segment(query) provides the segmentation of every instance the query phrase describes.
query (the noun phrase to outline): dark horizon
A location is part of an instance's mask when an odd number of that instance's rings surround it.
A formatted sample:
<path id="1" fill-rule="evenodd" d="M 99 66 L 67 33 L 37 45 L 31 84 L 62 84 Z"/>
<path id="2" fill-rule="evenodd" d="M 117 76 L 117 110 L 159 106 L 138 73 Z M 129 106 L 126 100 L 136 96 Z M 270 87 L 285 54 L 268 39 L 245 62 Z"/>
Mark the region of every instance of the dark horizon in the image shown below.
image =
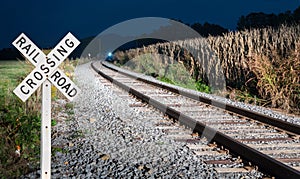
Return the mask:
<path id="1" fill-rule="evenodd" d="M 293 12 L 300 4 L 299 0 L 286 1 L 280 0 L 275 2 L 269 0 L 263 1 L 258 0 L 248 1 L 242 1 L 236 0 L 226 1 L 216 0 L 208 2 L 201 2 L 194 0 L 183 1 L 180 3 L 168 0 L 162 1 L 155 0 L 140 3 L 139 1 L 120 1 L 116 0 L 107 2 L 87 1 L 83 3 L 77 0 L 73 1 L 65 1 L 37 2 L 32 0 L 15 2 L 9 1 L 1 2 L 2 27 L 0 30 L 0 49 L 13 47 L 10 43 L 22 32 L 26 33 L 40 48 L 48 48 L 53 46 L 69 31 L 73 33 L 77 38 L 81 39 L 94 36 L 113 25 L 130 19 L 142 17 L 160 17 L 180 20 L 187 24 L 199 23 L 203 24 L 206 22 L 213 24 L 219 25 L 227 29 L 235 30 L 239 17 L 247 15 L 254 12 L 262 12 L 268 14 L 275 13 L 273 14 L 283 13 L 287 11 Z"/>

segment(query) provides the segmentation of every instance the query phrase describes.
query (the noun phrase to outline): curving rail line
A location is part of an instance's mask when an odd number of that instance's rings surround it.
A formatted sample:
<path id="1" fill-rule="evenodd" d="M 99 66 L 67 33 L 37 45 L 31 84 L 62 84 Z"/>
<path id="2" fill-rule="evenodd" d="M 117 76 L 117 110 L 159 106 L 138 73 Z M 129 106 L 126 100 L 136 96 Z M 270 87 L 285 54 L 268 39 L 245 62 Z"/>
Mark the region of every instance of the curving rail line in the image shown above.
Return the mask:
<path id="1" fill-rule="evenodd" d="M 98 62 L 91 63 L 92 68 L 100 75 L 132 94 L 138 98 L 160 110 L 175 120 L 179 121 L 179 123 L 192 129 L 203 136 L 210 138 L 219 145 L 221 145 L 228 149 L 232 153 L 250 162 L 259 167 L 259 170 L 269 174 L 278 178 L 300 178 L 300 174 L 299 167 L 294 167 L 286 164 L 282 161 L 295 161 L 300 163 L 300 157 L 296 155 L 296 158 L 283 158 L 279 159 L 268 155 L 269 151 L 260 150 L 251 142 L 260 143 L 259 140 L 263 140 L 262 143 L 270 141 L 282 141 L 282 144 L 278 142 L 278 146 L 287 146 L 285 141 L 291 141 L 290 147 L 297 146 L 291 150 L 298 150 L 299 144 L 300 126 L 295 124 L 290 123 L 262 114 L 211 99 L 181 90 L 162 83 L 156 83 L 145 78 L 136 75 L 132 73 L 128 73 L 106 62 Z M 180 97 L 184 96 L 198 102 L 205 103 L 216 108 L 220 108 L 230 112 L 231 115 L 236 116 L 232 119 L 225 121 L 224 116 L 222 121 L 215 122 L 208 121 L 204 122 L 197 120 L 197 115 L 191 115 L 186 112 L 182 112 L 180 108 L 176 108 L 176 105 L 162 102 L 164 101 L 145 93 L 139 89 L 151 88 L 147 86 L 163 89 L 173 93 Z M 258 132 L 259 137 L 245 140 L 241 139 L 233 133 L 229 133 L 226 129 L 222 130 L 217 129 L 208 124 L 232 124 L 239 123 L 241 124 L 250 122 L 252 126 L 253 123 L 260 125 L 263 123 L 268 128 L 273 125 L 272 130 L 276 130 L 276 132 L 281 132 L 278 135 L 284 134 L 284 137 L 262 138 Z M 139 81 L 139 87 L 133 87 L 127 83 L 132 79 Z M 123 78 L 115 78 L 108 73 L 113 73 L 111 72 L 122 74 Z M 145 87 L 141 87 L 142 84 Z"/>

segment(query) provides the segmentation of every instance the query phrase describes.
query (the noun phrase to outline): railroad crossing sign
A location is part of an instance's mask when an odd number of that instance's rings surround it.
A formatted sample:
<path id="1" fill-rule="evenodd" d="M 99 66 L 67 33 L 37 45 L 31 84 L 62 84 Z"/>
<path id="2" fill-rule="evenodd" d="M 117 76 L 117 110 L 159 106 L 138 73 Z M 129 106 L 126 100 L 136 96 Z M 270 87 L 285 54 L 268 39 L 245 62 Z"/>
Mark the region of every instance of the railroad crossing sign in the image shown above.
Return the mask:
<path id="1" fill-rule="evenodd" d="M 19 85 L 13 92 L 24 102 L 28 99 L 35 90 L 47 79 L 67 97 L 71 101 L 75 98 L 79 91 L 79 89 L 62 71 L 57 68 L 72 51 L 78 46 L 80 42 L 69 32 L 50 53 L 46 56 L 26 35 L 22 33 L 13 43 L 14 46 L 28 59 L 33 63 L 36 67 Z"/>
<path id="2" fill-rule="evenodd" d="M 80 90 L 58 67 L 70 54 L 80 43 L 71 33 L 68 33 L 47 56 L 22 32 L 12 44 L 32 63 L 35 65 L 35 68 L 13 91 L 24 103 L 38 87 L 42 85 L 42 110 L 41 133 L 41 178 L 51 178 L 51 83 L 57 88 L 71 101 L 79 94 Z"/>

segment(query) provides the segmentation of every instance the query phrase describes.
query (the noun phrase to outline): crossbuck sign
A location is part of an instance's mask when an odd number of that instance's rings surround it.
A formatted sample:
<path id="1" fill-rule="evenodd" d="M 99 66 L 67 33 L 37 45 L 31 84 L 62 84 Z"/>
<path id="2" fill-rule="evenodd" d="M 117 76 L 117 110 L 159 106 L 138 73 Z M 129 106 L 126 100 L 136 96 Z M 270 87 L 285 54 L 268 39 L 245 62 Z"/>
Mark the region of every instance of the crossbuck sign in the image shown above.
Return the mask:
<path id="1" fill-rule="evenodd" d="M 34 65 L 35 65 L 35 69 L 15 88 L 13 92 L 24 102 L 36 91 L 38 87 L 43 86 L 42 93 L 42 120 L 41 131 L 42 129 L 41 138 L 41 178 L 51 178 L 51 83 L 65 95 L 71 101 L 79 94 L 80 90 L 58 67 L 70 54 L 80 43 L 71 33 L 68 33 L 47 56 L 24 34 L 22 32 L 12 44 Z"/>
<path id="2" fill-rule="evenodd" d="M 22 33 L 13 43 L 14 46 L 29 60 L 33 63 L 36 67 L 22 82 L 13 92 L 24 102 L 28 99 L 35 90 L 47 79 L 57 88 L 71 101 L 77 96 L 79 90 L 73 82 L 62 72 L 57 68 L 72 51 L 78 46 L 80 42 L 69 32 L 50 53 L 46 56 L 26 35 Z"/>

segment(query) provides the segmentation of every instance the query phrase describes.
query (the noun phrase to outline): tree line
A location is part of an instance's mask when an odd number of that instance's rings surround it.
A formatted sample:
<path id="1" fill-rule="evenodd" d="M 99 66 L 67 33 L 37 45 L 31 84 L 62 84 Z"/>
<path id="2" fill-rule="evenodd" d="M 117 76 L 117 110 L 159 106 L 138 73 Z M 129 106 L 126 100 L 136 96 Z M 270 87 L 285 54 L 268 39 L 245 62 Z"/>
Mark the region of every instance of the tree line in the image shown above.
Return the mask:
<path id="1" fill-rule="evenodd" d="M 294 25 L 299 24 L 300 20 L 300 5 L 299 7 L 292 12 L 293 11 L 287 11 L 283 13 L 276 14 L 272 13 L 273 14 L 268 14 L 261 12 L 259 12 L 251 13 L 245 16 L 244 15 L 239 18 L 236 29 L 240 31 L 241 30 L 259 28 L 271 27 L 276 28 L 280 27 L 282 25 Z M 203 25 L 197 22 L 198 23 L 190 24 L 192 25 L 186 24 L 196 31 L 202 36 L 204 37 L 213 36 L 221 36 L 229 31 L 229 30 L 219 25 L 207 23 L 206 21 Z M 177 21 L 182 22 L 181 20 L 177 20 Z"/>
<path id="2" fill-rule="evenodd" d="M 237 30 L 242 30 L 254 28 L 261 28 L 270 27 L 277 28 L 281 26 L 282 25 L 292 25 L 299 24 L 300 20 L 300 5 L 299 7 L 292 12 L 293 11 L 287 11 L 283 13 L 280 13 L 277 15 L 273 13 L 271 14 L 266 14 L 261 12 L 257 13 L 251 13 L 245 16 L 241 16 L 238 21 L 237 24 Z"/>

